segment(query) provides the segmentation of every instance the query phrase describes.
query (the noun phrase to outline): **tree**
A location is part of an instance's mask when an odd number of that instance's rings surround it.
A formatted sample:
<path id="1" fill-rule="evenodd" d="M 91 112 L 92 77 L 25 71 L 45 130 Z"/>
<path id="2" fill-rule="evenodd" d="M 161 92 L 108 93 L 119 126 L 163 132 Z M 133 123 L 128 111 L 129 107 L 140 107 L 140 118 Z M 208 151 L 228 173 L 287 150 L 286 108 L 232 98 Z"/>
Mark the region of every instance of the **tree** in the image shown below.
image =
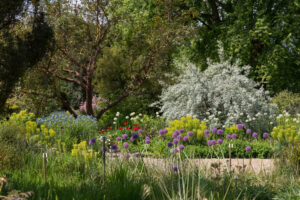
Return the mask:
<path id="1" fill-rule="evenodd" d="M 164 14 L 172 11 L 170 8 L 167 12 L 164 2 L 148 1 L 106 1 L 102 0 L 86 1 L 80 1 L 80 4 L 73 1 L 46 1 L 45 9 L 49 15 L 49 22 L 54 29 L 56 42 L 55 50 L 44 63 L 38 67 L 52 78 L 55 83 L 59 80 L 75 84 L 83 90 L 86 101 L 86 111 L 88 115 L 95 115 L 98 119 L 108 110 L 121 102 L 134 92 L 140 89 L 146 79 L 152 76 L 163 66 L 170 62 L 170 57 L 180 29 L 176 29 L 177 22 L 174 14 Z M 117 98 L 111 99 L 107 106 L 101 109 L 98 113 L 94 113 L 92 106 L 92 99 L 95 92 L 95 84 L 101 80 L 102 76 L 100 71 L 107 65 L 103 62 L 106 56 L 110 56 L 113 50 L 120 52 L 120 56 L 123 56 L 123 64 L 126 69 L 125 80 L 121 85 L 122 90 Z M 64 106 L 68 110 L 75 116 L 77 115 L 68 101 L 68 95 L 61 90 L 58 85 L 53 83 L 54 89 L 55 97 L 59 98 Z M 121 69 L 120 66 L 112 65 L 110 67 L 115 67 Z"/>
<path id="2" fill-rule="evenodd" d="M 38 1 L 33 1 L 30 5 L 30 1 L 22 0 L 11 1 L 9 0 L 2 0 L 0 3 L 0 94 L 0 110 L 3 110 L 3 108 L 7 99 L 11 93 L 15 85 L 28 69 L 35 65 L 45 54 L 50 49 L 52 37 L 52 30 L 44 20 L 44 14 L 39 10 Z M 27 21 L 26 24 L 32 24 L 31 28 L 27 28 L 26 33 L 18 32 L 17 28 L 24 19 L 24 14 L 33 11 L 32 17 L 33 21 Z M 31 6 L 34 8 L 29 8 Z"/>
<path id="3" fill-rule="evenodd" d="M 238 59 L 241 60 L 241 65 L 251 65 L 251 71 L 250 76 L 263 85 L 273 93 L 286 89 L 295 92 L 300 92 L 300 66 L 299 47 L 300 29 L 299 31 L 300 21 L 300 5 L 298 0 L 264 0 L 266 1 L 254 0 L 236 1 L 228 0 L 203 0 L 195 2 L 189 0 L 187 6 L 182 8 L 185 12 L 191 16 L 192 22 L 196 32 L 195 37 L 189 43 L 189 47 L 186 51 L 188 56 L 195 62 L 201 65 L 203 70 L 208 66 L 206 60 L 209 58 L 218 61 L 217 47 L 220 40 L 223 43 L 226 57 L 231 59 L 233 62 Z"/>

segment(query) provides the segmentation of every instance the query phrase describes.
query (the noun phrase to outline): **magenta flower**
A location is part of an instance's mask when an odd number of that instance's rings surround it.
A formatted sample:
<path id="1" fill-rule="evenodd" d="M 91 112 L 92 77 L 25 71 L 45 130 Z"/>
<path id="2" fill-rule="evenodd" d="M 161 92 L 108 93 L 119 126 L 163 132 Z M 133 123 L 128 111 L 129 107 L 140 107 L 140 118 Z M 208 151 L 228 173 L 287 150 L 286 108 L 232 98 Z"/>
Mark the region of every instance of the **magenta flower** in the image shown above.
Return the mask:
<path id="1" fill-rule="evenodd" d="M 89 145 L 94 145 L 96 141 L 96 139 L 95 138 L 91 138 L 89 142 Z"/>
<path id="2" fill-rule="evenodd" d="M 213 128 L 212 131 L 212 133 L 216 133 L 218 129 L 217 128 Z"/>
<path id="3" fill-rule="evenodd" d="M 119 136 L 117 137 L 116 138 L 117 141 L 121 141 L 121 139 Z"/>
<path id="4" fill-rule="evenodd" d="M 218 135 L 222 135 L 223 134 L 223 130 L 222 129 L 218 129 L 217 132 Z"/>
<path id="5" fill-rule="evenodd" d="M 178 172 L 178 167 L 177 166 L 173 166 L 173 170 L 174 172 Z"/>
<path id="6" fill-rule="evenodd" d="M 126 141 L 124 144 L 123 142 L 123 146 L 126 150 L 129 146 L 129 145 Z"/>
<path id="7" fill-rule="evenodd" d="M 263 138 L 268 138 L 269 136 L 269 134 L 267 133 L 263 133 Z"/>
<path id="8" fill-rule="evenodd" d="M 210 131 L 206 129 L 205 131 L 204 129 L 204 134 L 207 134 L 205 135 L 209 134 Z"/>
<path id="9" fill-rule="evenodd" d="M 145 143 L 148 144 L 150 143 L 150 138 L 148 137 L 145 138 Z"/>
<path id="10" fill-rule="evenodd" d="M 193 136 L 193 132 L 191 131 L 190 131 L 186 134 L 190 137 Z"/>
<path id="11" fill-rule="evenodd" d="M 226 137 L 226 139 L 231 139 L 231 135 L 229 134 L 227 134 Z"/>
<path id="12" fill-rule="evenodd" d="M 109 149 L 105 146 L 106 147 L 101 147 L 101 151 L 105 152 L 106 151 Z"/>
<path id="13" fill-rule="evenodd" d="M 179 149 L 182 150 L 184 149 L 184 145 L 179 145 Z"/>
<path id="14" fill-rule="evenodd" d="M 175 132 L 174 130 L 174 133 L 172 135 L 173 138 L 177 138 L 180 133 L 178 133 L 180 132 L 176 130 Z"/>
<path id="15" fill-rule="evenodd" d="M 232 139 L 236 139 L 237 137 L 236 133 L 233 133 L 231 136 Z"/>
<path id="16" fill-rule="evenodd" d="M 238 124 L 237 126 L 238 130 L 244 129 L 243 128 L 243 124 Z"/>
<path id="17" fill-rule="evenodd" d="M 189 137 L 188 136 L 184 136 L 183 141 L 187 142 L 188 140 L 189 142 Z"/>
<path id="18" fill-rule="evenodd" d="M 246 134 L 251 134 L 251 129 L 247 129 L 246 132 Z"/>
<path id="19" fill-rule="evenodd" d="M 117 151 L 118 150 L 118 146 L 115 144 L 114 143 L 111 147 L 112 150 Z"/>
<path id="20" fill-rule="evenodd" d="M 180 133 L 184 133 L 184 129 L 180 129 L 179 132 Z"/>
<path id="21" fill-rule="evenodd" d="M 223 140 L 222 139 L 218 139 L 217 142 L 218 144 L 222 144 L 223 142 Z"/>
<path id="22" fill-rule="evenodd" d="M 183 140 L 183 138 L 180 134 L 179 136 L 177 136 L 178 141 L 179 140 Z"/>
<path id="23" fill-rule="evenodd" d="M 128 135 L 126 134 L 124 134 L 122 135 L 123 139 L 128 139 Z"/>
<path id="24" fill-rule="evenodd" d="M 251 147 L 250 146 L 246 146 L 245 150 L 248 151 L 252 150 L 251 149 Z"/>
<path id="25" fill-rule="evenodd" d="M 142 134 L 143 132 L 142 128 L 141 130 L 140 128 L 138 131 L 139 134 Z"/>
<path id="26" fill-rule="evenodd" d="M 253 138 L 257 138 L 258 136 L 259 135 L 255 132 L 253 132 L 252 136 Z"/>
<path id="27" fill-rule="evenodd" d="M 178 139 L 174 139 L 173 142 L 173 144 L 178 144 Z"/>

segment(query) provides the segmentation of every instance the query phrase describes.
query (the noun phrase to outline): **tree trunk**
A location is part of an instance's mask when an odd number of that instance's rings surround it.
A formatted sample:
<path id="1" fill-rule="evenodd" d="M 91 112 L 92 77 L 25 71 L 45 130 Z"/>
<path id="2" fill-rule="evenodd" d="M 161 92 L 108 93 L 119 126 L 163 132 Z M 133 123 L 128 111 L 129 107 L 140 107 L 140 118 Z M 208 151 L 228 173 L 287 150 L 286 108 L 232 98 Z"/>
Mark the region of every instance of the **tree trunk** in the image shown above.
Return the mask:
<path id="1" fill-rule="evenodd" d="M 93 112 L 92 102 L 93 96 L 93 87 L 91 78 L 89 78 L 87 82 L 87 85 L 85 90 L 86 94 L 86 109 L 87 115 L 93 116 L 94 113 Z"/>

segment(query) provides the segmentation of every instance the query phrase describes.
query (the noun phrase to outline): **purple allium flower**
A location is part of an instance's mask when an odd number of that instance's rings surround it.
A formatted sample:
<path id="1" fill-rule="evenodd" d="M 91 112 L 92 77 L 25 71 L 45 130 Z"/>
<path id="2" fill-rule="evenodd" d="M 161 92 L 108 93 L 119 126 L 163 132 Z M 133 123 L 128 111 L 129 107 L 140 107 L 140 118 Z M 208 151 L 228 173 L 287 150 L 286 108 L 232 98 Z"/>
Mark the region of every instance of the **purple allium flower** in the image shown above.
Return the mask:
<path id="1" fill-rule="evenodd" d="M 222 139 L 218 139 L 217 142 L 218 144 L 222 144 L 223 142 L 223 140 Z"/>
<path id="2" fill-rule="evenodd" d="M 244 129 L 243 128 L 243 124 L 237 124 L 237 126 L 238 130 Z"/>
<path id="3" fill-rule="evenodd" d="M 218 135 L 222 135 L 223 134 L 223 130 L 222 129 L 218 129 L 217 132 Z"/>
<path id="4" fill-rule="evenodd" d="M 133 142 L 137 140 L 139 136 L 137 135 L 139 134 L 134 133 L 136 134 L 133 134 L 130 138 L 131 141 Z"/>
<path id="5" fill-rule="evenodd" d="M 232 139 L 236 139 L 237 137 L 236 133 L 233 133 L 231 136 Z"/>
<path id="6" fill-rule="evenodd" d="M 177 131 L 174 131 L 174 133 L 172 135 L 173 138 L 178 138 L 176 137 L 180 134 L 179 131 L 175 130 Z"/>
<path id="7" fill-rule="evenodd" d="M 213 128 L 212 131 L 212 133 L 216 133 L 218 129 L 217 128 Z"/>
<path id="8" fill-rule="evenodd" d="M 251 134 L 251 129 L 247 129 L 246 132 L 246 134 Z"/>
<path id="9" fill-rule="evenodd" d="M 211 146 L 211 140 L 208 140 L 207 143 L 208 146 Z"/>
<path id="10" fill-rule="evenodd" d="M 246 146 L 245 150 L 248 151 L 252 150 L 251 149 L 251 147 L 250 146 Z"/>
<path id="11" fill-rule="evenodd" d="M 173 143 L 169 142 L 168 145 L 168 146 L 170 149 L 173 145 Z"/>
<path id="12" fill-rule="evenodd" d="M 95 138 L 91 138 L 89 142 L 89 145 L 94 145 L 96 141 L 96 139 Z"/>
<path id="13" fill-rule="evenodd" d="M 204 134 L 207 134 L 205 135 L 209 134 L 210 131 L 207 129 L 205 131 L 204 129 Z"/>
<path id="14" fill-rule="evenodd" d="M 130 159 L 128 158 L 130 158 L 130 154 L 126 154 L 126 158 Z"/>
<path id="15" fill-rule="evenodd" d="M 178 167 L 177 166 L 173 166 L 173 170 L 174 172 L 178 172 Z"/>
<path id="16" fill-rule="evenodd" d="M 108 150 L 109 149 L 105 146 L 106 147 L 101 147 L 101 151 L 103 151 L 103 152 Z"/>
<path id="17" fill-rule="evenodd" d="M 269 134 L 267 133 L 263 133 L 263 138 L 268 138 L 269 136 Z"/>
<path id="18" fill-rule="evenodd" d="M 150 138 L 148 137 L 145 138 L 145 143 L 148 144 L 150 143 Z"/>
<path id="19" fill-rule="evenodd" d="M 121 139 L 119 136 L 117 137 L 116 138 L 117 141 L 121 141 Z"/>
<path id="20" fill-rule="evenodd" d="M 252 135 L 253 138 L 257 138 L 258 136 L 259 135 L 255 132 L 253 132 Z"/>
<path id="21" fill-rule="evenodd" d="M 183 137 L 180 135 L 178 135 L 177 138 L 179 140 L 183 140 Z"/>
<path id="22" fill-rule="evenodd" d="M 179 145 L 179 150 L 183 150 L 184 149 L 184 145 Z"/>
<path id="23" fill-rule="evenodd" d="M 126 134 L 124 134 L 122 135 L 123 139 L 128 139 L 128 135 Z"/>
<path id="24" fill-rule="evenodd" d="M 188 140 L 189 142 L 189 137 L 188 136 L 184 136 L 183 141 L 187 142 Z"/>
<path id="25" fill-rule="evenodd" d="M 229 134 L 227 134 L 226 137 L 226 139 L 231 139 L 231 135 Z"/>
<path id="26" fill-rule="evenodd" d="M 184 133 L 184 129 L 180 129 L 179 131 L 180 133 Z"/>
<path id="27" fill-rule="evenodd" d="M 178 139 L 174 139 L 173 142 L 173 144 L 178 144 Z"/>
<path id="28" fill-rule="evenodd" d="M 124 144 L 123 142 L 123 146 L 126 150 L 129 146 L 129 145 L 126 141 Z"/>
<path id="29" fill-rule="evenodd" d="M 174 148 L 173 152 L 176 153 L 180 150 L 178 148 Z"/>
<path id="30" fill-rule="evenodd" d="M 164 130 L 164 134 L 167 134 L 168 133 L 168 129 L 162 129 Z"/>
<path id="31" fill-rule="evenodd" d="M 159 130 L 159 135 L 164 135 L 164 129 L 160 129 L 162 130 Z"/>
<path id="32" fill-rule="evenodd" d="M 118 150 L 118 146 L 115 144 L 114 143 L 111 147 L 112 150 L 117 151 Z"/>
<path id="33" fill-rule="evenodd" d="M 193 133 L 194 132 L 190 131 L 186 134 L 191 137 L 192 135 L 193 137 Z"/>
<path id="34" fill-rule="evenodd" d="M 211 140 L 211 144 L 214 145 L 216 144 L 216 140 Z"/>
<path id="35" fill-rule="evenodd" d="M 208 134 L 204 134 L 204 137 L 207 138 L 211 135 Z"/>
<path id="36" fill-rule="evenodd" d="M 141 130 L 140 128 L 138 131 L 139 134 L 142 134 L 143 132 L 142 128 Z"/>

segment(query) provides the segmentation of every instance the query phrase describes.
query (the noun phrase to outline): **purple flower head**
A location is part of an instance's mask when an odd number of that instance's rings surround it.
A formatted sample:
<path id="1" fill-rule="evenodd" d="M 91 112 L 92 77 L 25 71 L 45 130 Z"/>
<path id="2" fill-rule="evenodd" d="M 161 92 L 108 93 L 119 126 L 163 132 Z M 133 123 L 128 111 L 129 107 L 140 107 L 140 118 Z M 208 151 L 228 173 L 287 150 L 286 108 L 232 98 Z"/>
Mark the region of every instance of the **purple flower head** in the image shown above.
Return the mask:
<path id="1" fill-rule="evenodd" d="M 217 128 L 213 128 L 212 131 L 212 133 L 216 133 L 218 129 Z"/>
<path id="2" fill-rule="evenodd" d="M 117 151 L 118 150 L 118 146 L 115 144 L 114 143 L 111 147 L 112 150 Z"/>
<path id="3" fill-rule="evenodd" d="M 222 135 L 223 134 L 223 130 L 222 129 L 218 129 L 217 132 L 218 135 Z"/>
<path id="4" fill-rule="evenodd" d="M 269 134 L 267 133 L 263 133 L 263 138 L 268 138 L 269 136 Z"/>
<path id="5" fill-rule="evenodd" d="M 176 137 L 180 134 L 179 131 L 175 130 L 177 131 L 174 131 L 174 133 L 172 135 L 173 138 L 178 138 Z"/>
<path id="6" fill-rule="evenodd" d="M 174 148 L 173 152 L 176 153 L 180 150 L 178 148 Z"/>
<path id="7" fill-rule="evenodd" d="M 210 131 L 207 129 L 205 130 L 204 131 L 205 136 L 206 135 L 209 134 Z"/>
<path id="8" fill-rule="evenodd" d="M 208 134 L 204 134 L 204 137 L 207 138 L 210 136 L 209 133 Z"/>
<path id="9" fill-rule="evenodd" d="M 222 144 L 223 142 L 223 140 L 222 139 L 218 139 L 217 142 L 217 144 Z"/>
<path id="10" fill-rule="evenodd" d="M 216 140 L 211 140 L 211 144 L 214 145 L 216 144 Z"/>
<path id="11" fill-rule="evenodd" d="M 109 149 L 105 146 L 106 147 L 101 147 L 101 151 L 105 152 L 106 151 Z"/>
<path id="12" fill-rule="evenodd" d="M 134 133 L 136 134 L 133 134 L 130 138 L 131 141 L 133 142 L 137 140 L 139 136 L 137 135 L 139 134 Z"/>
<path id="13" fill-rule="evenodd" d="M 247 129 L 246 132 L 246 134 L 251 134 L 251 129 Z"/>
<path id="14" fill-rule="evenodd" d="M 208 140 L 208 146 L 212 146 L 216 144 L 216 141 L 214 140 Z"/>
<path id="15" fill-rule="evenodd" d="M 184 133 L 184 129 L 180 129 L 179 132 L 180 133 Z"/>
<path id="16" fill-rule="evenodd" d="M 124 144 L 123 142 L 123 147 L 127 149 L 129 146 L 129 145 L 126 141 Z"/>
<path id="17" fill-rule="evenodd" d="M 179 140 L 183 140 L 183 137 L 180 135 L 178 135 L 177 138 Z"/>
<path id="18" fill-rule="evenodd" d="M 141 130 L 140 128 L 138 131 L 139 134 L 142 134 L 143 132 L 142 128 Z"/>
<path id="19" fill-rule="evenodd" d="M 253 132 L 252 135 L 253 138 L 257 138 L 258 136 L 259 135 L 255 132 Z"/>
<path id="20" fill-rule="evenodd" d="M 178 167 L 177 166 L 173 166 L 173 170 L 174 172 L 178 172 Z"/>
<path id="21" fill-rule="evenodd" d="M 184 145 L 179 145 L 179 150 L 183 150 L 184 149 Z"/>
<path id="22" fill-rule="evenodd" d="M 186 134 L 190 137 L 193 136 L 193 132 L 191 131 L 190 131 Z"/>
<path id="23" fill-rule="evenodd" d="M 173 144 L 178 144 L 178 139 L 174 139 L 173 142 Z"/>
<path id="24" fill-rule="evenodd" d="M 129 159 L 130 158 L 130 154 L 126 154 L 126 158 Z"/>
<path id="25" fill-rule="evenodd" d="M 245 150 L 248 151 L 252 150 L 251 149 L 251 147 L 250 146 L 246 146 Z"/>
<path id="26" fill-rule="evenodd" d="M 168 129 L 162 129 L 164 130 L 164 134 L 167 134 L 168 133 Z"/>
<path id="27" fill-rule="evenodd" d="M 164 131 L 166 129 L 160 129 L 159 131 L 159 135 L 164 135 L 165 134 Z"/>
<path id="28" fill-rule="evenodd" d="M 243 128 L 243 124 L 237 124 L 237 126 L 238 130 L 244 129 Z"/>
<path id="29" fill-rule="evenodd" d="M 117 141 L 121 141 L 121 139 L 119 136 L 117 137 L 116 138 Z"/>
<path id="30" fill-rule="evenodd" d="M 168 145 L 168 146 L 170 149 L 173 145 L 173 143 L 169 142 Z"/>
<path id="31" fill-rule="evenodd" d="M 232 139 L 236 139 L 237 137 L 236 133 L 233 133 L 231 136 Z"/>
<path id="32" fill-rule="evenodd" d="M 128 139 L 128 135 L 126 134 L 124 134 L 122 135 L 123 139 Z"/>
<path id="33" fill-rule="evenodd" d="M 188 136 L 184 136 L 183 141 L 187 142 L 188 140 L 189 142 L 189 137 Z"/>
<path id="34" fill-rule="evenodd" d="M 95 138 L 91 138 L 89 142 L 89 145 L 94 145 L 96 141 L 96 139 Z"/>
<path id="35" fill-rule="evenodd" d="M 148 137 L 145 138 L 145 143 L 148 144 L 150 143 L 150 138 Z"/>
<path id="36" fill-rule="evenodd" d="M 226 139 L 231 139 L 231 135 L 229 134 L 227 134 L 226 137 Z"/>

